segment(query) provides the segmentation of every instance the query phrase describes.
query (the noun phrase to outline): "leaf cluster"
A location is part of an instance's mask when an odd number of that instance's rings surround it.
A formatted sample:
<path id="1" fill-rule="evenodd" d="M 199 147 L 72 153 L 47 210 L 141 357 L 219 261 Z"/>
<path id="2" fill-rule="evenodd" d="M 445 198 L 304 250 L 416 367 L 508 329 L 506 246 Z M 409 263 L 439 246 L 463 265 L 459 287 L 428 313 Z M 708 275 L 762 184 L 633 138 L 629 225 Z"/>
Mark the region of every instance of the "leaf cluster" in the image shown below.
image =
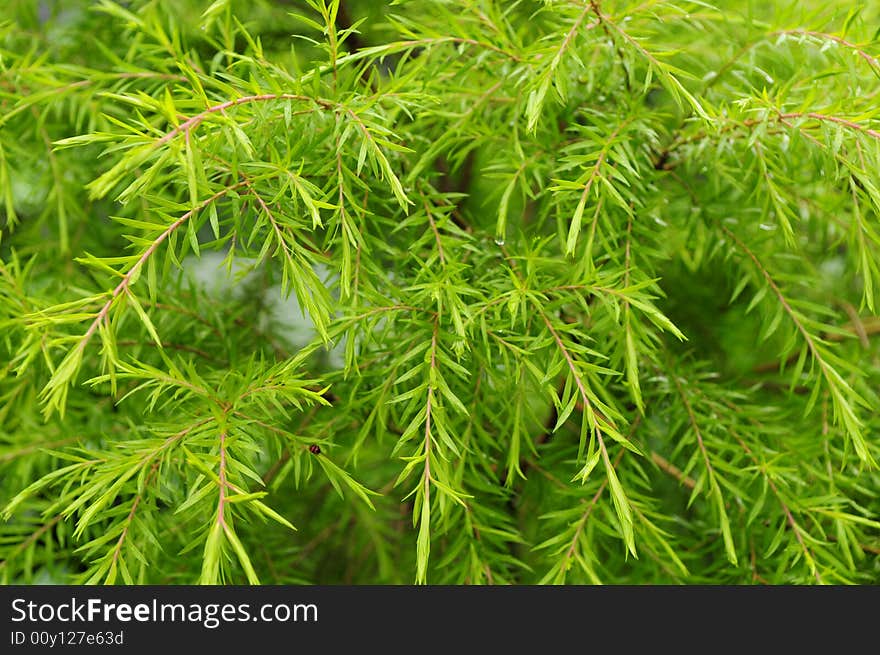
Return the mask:
<path id="1" fill-rule="evenodd" d="M 104 583 L 688 583 L 876 583 L 880 578 L 880 349 L 880 112 L 880 8 L 859 2 L 548 0 L 211 2 L 161 0 L 48 2 L 12 0 L 0 14 L 0 581 Z"/>

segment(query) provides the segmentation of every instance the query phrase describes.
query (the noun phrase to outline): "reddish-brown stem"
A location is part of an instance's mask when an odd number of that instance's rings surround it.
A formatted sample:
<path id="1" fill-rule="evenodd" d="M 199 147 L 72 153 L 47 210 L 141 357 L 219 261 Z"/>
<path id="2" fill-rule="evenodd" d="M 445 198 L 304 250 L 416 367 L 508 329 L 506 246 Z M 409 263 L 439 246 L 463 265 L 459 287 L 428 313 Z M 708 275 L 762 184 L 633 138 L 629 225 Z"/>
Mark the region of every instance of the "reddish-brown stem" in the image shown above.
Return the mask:
<path id="1" fill-rule="evenodd" d="M 813 555 L 806 544 L 801 533 L 801 530 L 788 506 L 784 501 L 776 485 L 769 474 L 763 468 L 763 467 L 746 443 L 735 433 L 731 433 L 754 463 L 761 471 L 784 513 L 786 520 L 796 537 L 799 544 L 810 564 L 815 578 L 820 583 L 822 582 L 821 577 L 815 567 Z"/>
<path id="2" fill-rule="evenodd" d="M 842 326 L 841 329 L 848 331 L 859 338 L 864 346 L 865 339 L 869 339 L 872 335 L 880 334 L 880 317 L 871 316 L 858 319 L 857 323 L 852 321 Z M 752 370 L 757 373 L 763 373 L 779 369 L 780 365 L 780 361 L 768 361 L 755 366 Z M 822 333 L 819 338 L 834 342 L 844 341 L 849 335 L 844 335 L 834 332 L 826 334 Z M 799 353 L 794 353 L 785 360 L 786 365 L 793 363 L 798 359 Z"/>
<path id="3" fill-rule="evenodd" d="M 614 42 L 611 32 L 607 23 L 610 22 L 609 17 L 602 13 L 600 3 L 596 0 L 589 0 L 589 4 L 593 12 L 596 16 L 610 42 Z M 626 67 L 624 54 L 621 48 L 617 44 L 615 50 L 624 74 L 624 82 L 627 93 L 631 91 L 628 69 Z"/>
<path id="4" fill-rule="evenodd" d="M 432 232 L 433 232 L 437 248 L 441 264 L 445 266 L 446 262 L 444 251 L 442 246 L 440 234 L 428 204 L 427 200 L 423 197 L 423 203 L 424 207 Z"/>
<path id="5" fill-rule="evenodd" d="M 541 306 L 537 301 L 533 300 L 536 311 L 549 331 L 557 347 L 561 352 L 574 379 L 582 401 L 589 415 L 593 416 L 596 439 L 606 465 L 610 465 L 607 449 L 603 438 L 600 423 L 608 421 L 602 415 L 594 412 L 586 389 L 572 357 L 561 338 Z M 501 246 L 502 253 L 514 272 L 522 283 L 523 279 L 505 247 Z M 609 424 L 613 430 L 614 424 Z"/>
<path id="6" fill-rule="evenodd" d="M 696 486 L 696 481 L 684 474 L 681 470 L 658 453 L 652 451 L 651 454 L 652 461 L 663 471 L 671 476 L 690 489 L 694 489 Z"/>
<path id="7" fill-rule="evenodd" d="M 799 29 L 794 29 L 775 32 L 771 34 L 772 36 L 787 35 L 804 35 L 827 40 L 833 41 L 853 50 L 871 66 L 876 69 L 880 68 L 880 62 L 857 45 L 841 37 L 826 33 L 815 31 Z"/>
<path id="8" fill-rule="evenodd" d="M 592 168 L 580 198 L 580 203 L 584 204 L 593 184 L 600 177 L 600 171 L 614 140 L 623 128 L 630 123 L 633 119 L 628 119 L 617 125 L 608 138 L 598 157 L 596 162 Z"/>
<path id="9" fill-rule="evenodd" d="M 27 549 L 30 545 L 40 538 L 44 534 L 50 530 L 63 518 L 63 514 L 58 514 L 47 523 L 31 534 L 26 540 L 22 542 L 2 561 L 0 561 L 0 569 L 6 566 L 8 562 L 20 553 Z"/>
<path id="10" fill-rule="evenodd" d="M 270 94 L 264 94 L 245 96 L 226 101 L 212 106 L 185 121 L 167 133 L 154 143 L 156 148 L 172 140 L 181 133 L 187 134 L 209 116 L 216 113 L 221 113 L 227 109 L 240 105 L 255 102 L 262 102 L 276 100 L 282 100 L 313 101 L 324 107 L 331 107 L 333 103 L 297 94 L 274 93 Z"/>
<path id="11" fill-rule="evenodd" d="M 425 462 L 423 481 L 424 495 L 423 506 L 427 507 L 430 501 L 430 489 L 431 477 L 430 464 L 432 444 L 432 434 L 431 430 L 432 410 L 433 397 L 434 393 L 433 385 L 429 384 L 427 389 L 426 410 L 424 440 Z M 431 344 L 430 363 L 430 368 L 432 372 L 436 369 L 436 357 L 438 333 L 438 319 L 435 317 L 433 328 Z"/>
<path id="12" fill-rule="evenodd" d="M 600 487 L 588 503 L 586 509 L 579 520 L 572 538 L 570 545 L 565 554 L 561 570 L 567 570 L 569 560 L 574 554 L 577 544 L 590 516 L 603 492 L 608 484 L 607 476 L 600 485 Z M 614 467 L 618 466 L 622 458 L 627 451 L 623 448 L 615 458 Z M 630 434 L 631 437 L 638 423 L 637 419 Z"/>
<path id="13" fill-rule="evenodd" d="M 812 356 L 823 372 L 827 375 L 826 365 L 820 354 L 813 338 L 806 329 L 769 273 L 754 253 L 727 227 L 722 225 L 720 229 L 744 252 L 757 268 L 777 298 L 786 313 L 792 321 L 798 331 L 802 336 Z"/>
<path id="14" fill-rule="evenodd" d="M 134 276 L 142 267 L 163 242 L 176 230 L 195 214 L 205 208 L 218 199 L 231 191 L 244 186 L 246 182 L 242 182 L 227 188 L 223 189 L 184 214 L 165 229 L 150 245 L 124 276 L 112 293 L 110 298 L 101 309 L 81 339 L 77 347 L 83 351 L 87 344 L 102 322 L 106 319 L 114 301 L 119 295 L 127 291 Z"/>
<path id="15" fill-rule="evenodd" d="M 226 443 L 227 433 L 224 428 L 220 433 L 219 438 L 219 470 L 218 474 L 219 486 L 219 494 L 217 512 L 217 522 L 225 531 L 227 528 L 225 513 L 225 508 L 227 501 L 227 489 L 228 485 L 227 478 L 227 462 Z"/>
<path id="16" fill-rule="evenodd" d="M 555 56 L 553 61 L 558 63 L 564 53 L 567 49 L 574 38 L 587 15 L 593 11 L 593 7 L 591 3 L 587 3 L 584 9 L 572 26 L 566 35 Z M 602 16 L 598 15 L 597 19 L 589 25 L 587 29 L 592 29 L 598 26 L 602 23 Z"/>
<path id="17" fill-rule="evenodd" d="M 690 424 L 695 434 L 702 457 L 710 479 L 714 478 L 714 470 L 711 464 L 707 449 L 704 442 L 703 436 L 701 431 L 691 404 L 685 393 L 677 376 L 673 373 L 672 378 L 678 393 L 686 409 Z"/>
<path id="18" fill-rule="evenodd" d="M 842 125 L 850 129 L 861 132 L 870 136 L 875 139 L 880 140 L 880 132 L 843 118 L 816 112 L 791 112 L 780 114 L 779 118 L 783 120 L 786 119 L 809 118 L 822 122 L 830 122 Z"/>
<path id="19" fill-rule="evenodd" d="M 801 29 L 792 29 L 772 32 L 766 36 L 799 35 L 810 36 L 815 38 L 833 41 L 853 50 L 873 68 L 880 69 L 880 62 L 857 45 L 839 36 L 821 32 Z M 704 86 L 704 92 L 712 86 L 730 70 L 742 56 L 764 41 L 766 37 L 762 37 L 760 40 L 745 44 L 733 57 L 718 70 L 717 74 L 711 77 Z"/>
<path id="20" fill-rule="evenodd" d="M 143 491 L 137 494 L 127 517 L 122 531 L 115 547 L 112 557 L 112 563 L 115 564 L 117 562 L 131 525 L 138 507 L 142 500 L 143 496 Z M 151 468 L 144 483 L 145 488 L 151 483 L 153 478 L 158 470 L 160 461 L 156 461 Z"/>
<path id="21" fill-rule="evenodd" d="M 832 123 L 844 126 L 848 129 L 864 134 L 874 139 L 880 140 L 880 132 L 847 119 L 818 112 L 787 112 L 776 114 L 776 119 L 790 129 L 798 129 L 788 121 L 795 119 L 810 119 L 820 122 Z M 704 139 L 710 136 L 708 132 L 702 131 L 687 137 L 679 137 L 657 155 L 654 166 L 659 170 L 669 170 L 675 166 L 668 161 L 672 153 L 683 145 Z M 715 136 L 740 128 L 750 128 L 767 121 L 758 119 L 746 119 L 741 121 L 735 121 L 722 127 L 710 135 Z M 815 143 L 820 144 L 814 137 L 803 130 L 799 130 L 804 136 Z"/>

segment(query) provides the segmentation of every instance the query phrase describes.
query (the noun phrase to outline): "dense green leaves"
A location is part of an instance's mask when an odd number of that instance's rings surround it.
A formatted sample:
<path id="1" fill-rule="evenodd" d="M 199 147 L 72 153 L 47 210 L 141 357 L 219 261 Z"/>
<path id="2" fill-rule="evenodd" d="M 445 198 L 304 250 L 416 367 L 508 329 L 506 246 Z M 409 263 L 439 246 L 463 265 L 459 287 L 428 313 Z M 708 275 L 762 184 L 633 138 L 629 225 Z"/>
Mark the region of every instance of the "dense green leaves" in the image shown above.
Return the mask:
<path id="1" fill-rule="evenodd" d="M 876 583 L 880 578 L 878 290 L 880 286 L 880 148 L 878 8 L 863 3 L 554 1 L 372 2 L 358 0 L 58 2 L 10 1 L 0 11 L 0 578 L 3 582 L 172 583 Z"/>

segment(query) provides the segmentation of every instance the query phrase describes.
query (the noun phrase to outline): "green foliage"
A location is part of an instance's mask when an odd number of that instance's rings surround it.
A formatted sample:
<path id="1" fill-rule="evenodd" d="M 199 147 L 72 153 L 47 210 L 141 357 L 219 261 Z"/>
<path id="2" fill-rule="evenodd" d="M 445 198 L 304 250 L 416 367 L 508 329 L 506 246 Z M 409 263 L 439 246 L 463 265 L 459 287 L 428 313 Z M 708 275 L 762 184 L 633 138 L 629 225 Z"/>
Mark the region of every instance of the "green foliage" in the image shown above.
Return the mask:
<path id="1" fill-rule="evenodd" d="M 0 581 L 108 583 L 880 583 L 880 319 L 877 314 L 880 279 L 880 8 L 874 3 L 594 0 L 339 1 L 9 0 L 0 14 Z"/>

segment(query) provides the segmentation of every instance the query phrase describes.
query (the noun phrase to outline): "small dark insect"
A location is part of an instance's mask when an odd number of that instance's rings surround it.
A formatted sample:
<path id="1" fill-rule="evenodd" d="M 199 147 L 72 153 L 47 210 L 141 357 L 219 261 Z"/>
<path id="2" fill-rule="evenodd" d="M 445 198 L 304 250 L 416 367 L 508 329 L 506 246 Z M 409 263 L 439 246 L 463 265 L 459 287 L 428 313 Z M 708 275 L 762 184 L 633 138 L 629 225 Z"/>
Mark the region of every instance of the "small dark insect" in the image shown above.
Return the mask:
<path id="1" fill-rule="evenodd" d="M 317 455 L 321 454 L 321 449 L 319 445 L 315 444 L 313 444 L 309 446 L 309 450 L 312 454 Z"/>

